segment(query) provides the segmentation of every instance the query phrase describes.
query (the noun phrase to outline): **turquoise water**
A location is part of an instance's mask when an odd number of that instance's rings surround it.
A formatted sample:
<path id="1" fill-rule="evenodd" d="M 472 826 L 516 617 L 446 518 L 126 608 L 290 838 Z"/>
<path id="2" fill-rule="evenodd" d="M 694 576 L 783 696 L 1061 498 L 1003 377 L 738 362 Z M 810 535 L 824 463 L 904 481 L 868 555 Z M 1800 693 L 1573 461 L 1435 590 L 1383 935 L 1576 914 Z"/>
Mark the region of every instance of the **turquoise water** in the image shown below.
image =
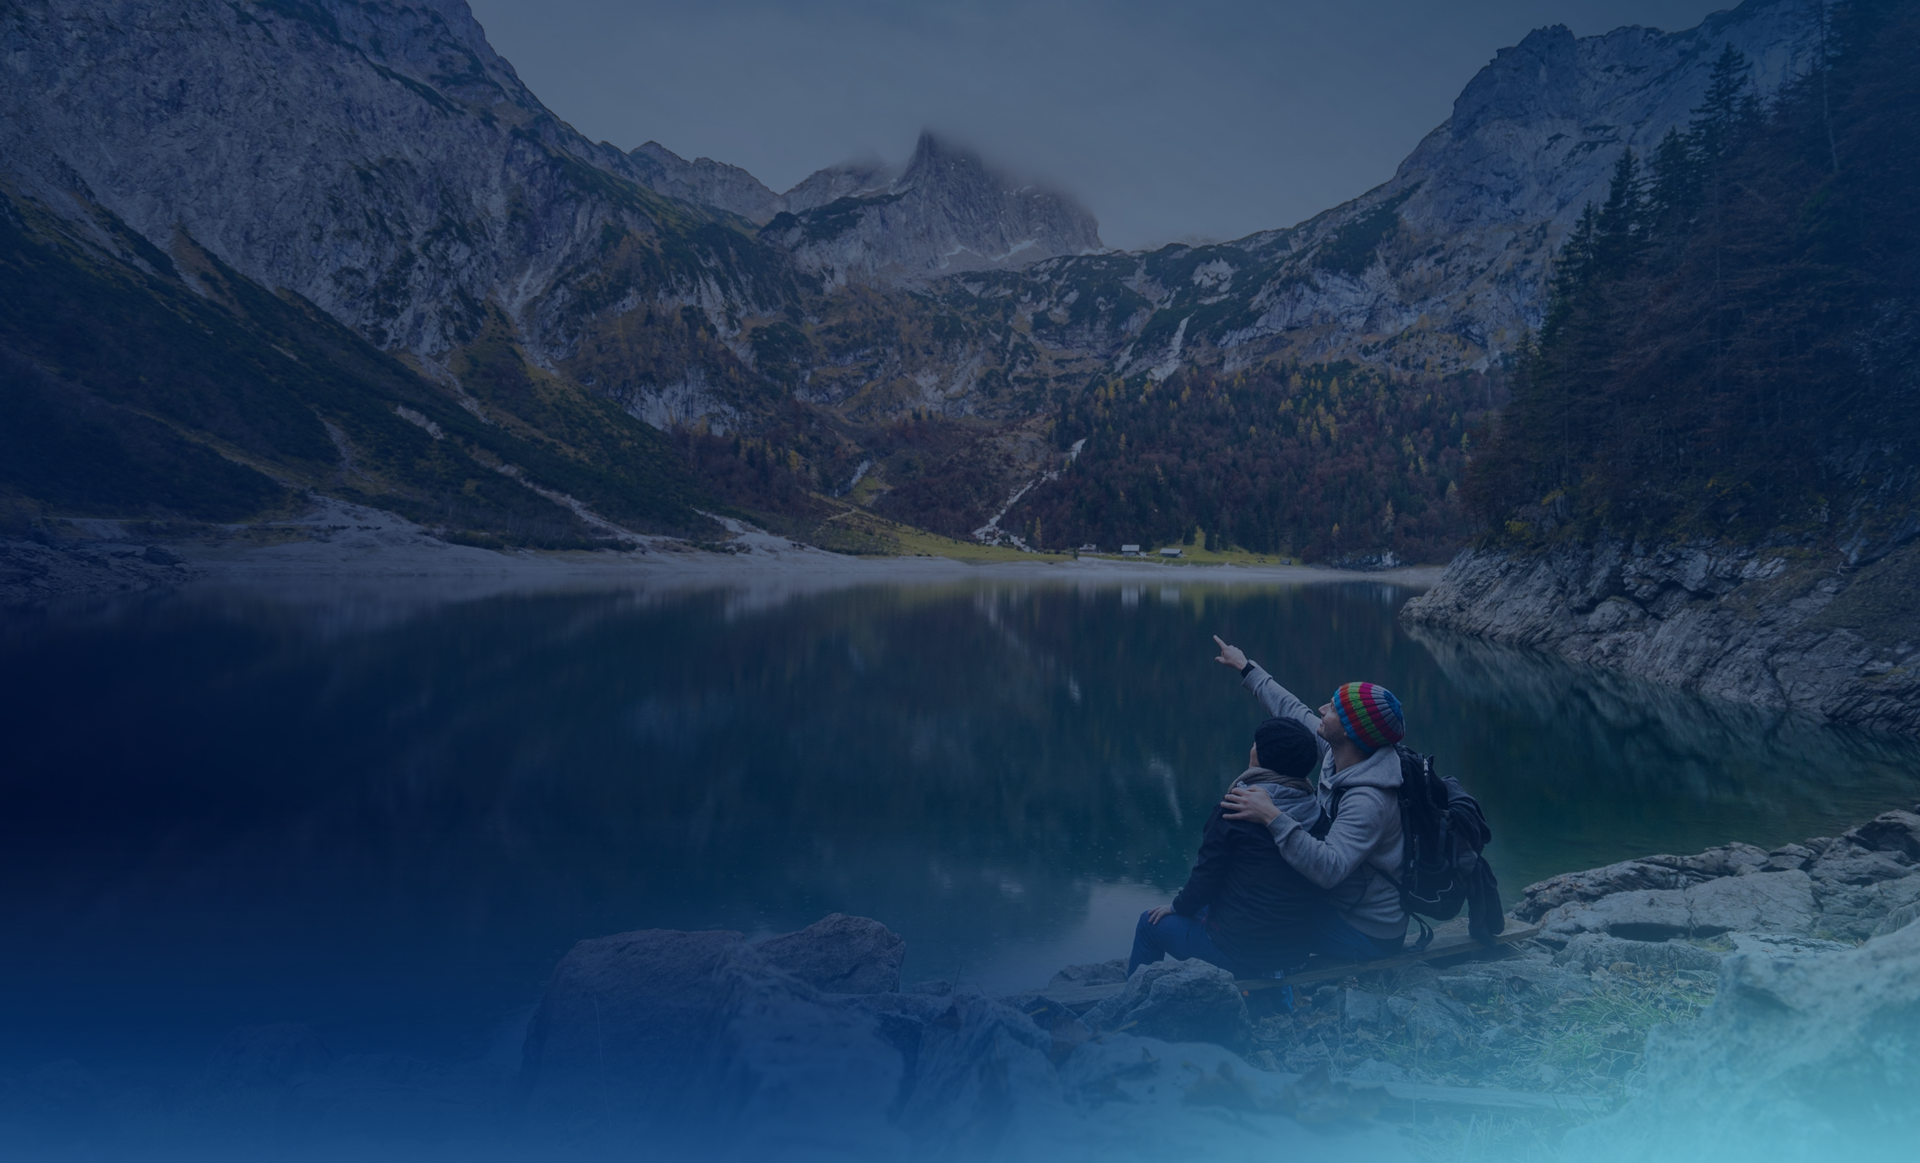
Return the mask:
<path id="1" fill-rule="evenodd" d="M 1389 684 L 1406 704 L 1411 739 L 1481 796 L 1497 836 L 1489 853 L 1510 899 L 1531 880 L 1639 854 L 1824 835 L 1920 796 L 1920 747 L 1706 700 L 1517 651 L 1406 633 L 1394 617 L 1409 591 L 1383 586 L 1075 586 L 984 581 L 782 594 L 735 590 L 585 593 L 443 602 L 289 602 L 242 594 L 191 593 L 66 614 L 11 615 L 0 634 L 0 947 L 1 1066 L 70 1056 L 84 1062 L 191 1060 L 240 1024 L 307 1022 L 338 1050 L 400 1049 L 446 1056 L 514 1053 L 522 1020 L 555 962 L 576 939 L 647 927 L 789 931 L 834 910 L 879 917 L 908 939 L 908 977 L 968 980 L 996 989 L 1039 983 L 1065 962 L 1123 955 L 1134 915 L 1179 888 L 1207 810 L 1243 761 L 1260 709 L 1211 658 L 1217 631 L 1316 703 L 1339 681 L 1362 677 Z"/>

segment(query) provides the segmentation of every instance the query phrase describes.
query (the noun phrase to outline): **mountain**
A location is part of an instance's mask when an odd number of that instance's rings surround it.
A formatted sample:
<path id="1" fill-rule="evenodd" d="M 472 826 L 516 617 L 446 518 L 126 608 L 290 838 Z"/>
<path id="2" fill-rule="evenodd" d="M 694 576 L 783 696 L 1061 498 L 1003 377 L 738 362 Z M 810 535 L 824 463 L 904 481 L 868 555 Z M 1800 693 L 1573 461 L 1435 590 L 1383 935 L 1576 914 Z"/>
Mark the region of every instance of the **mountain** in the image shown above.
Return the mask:
<path id="1" fill-rule="evenodd" d="M 645 183 L 656 192 L 733 213 L 762 226 L 760 238 L 793 255 L 800 269 L 821 274 L 832 287 L 852 282 L 889 284 L 916 283 L 957 271 L 1012 268 L 1053 257 L 1103 250 L 1093 215 L 1066 196 L 992 169 L 977 153 L 923 132 L 907 165 L 898 169 L 877 161 L 845 163 L 816 171 L 784 194 L 776 194 L 744 170 L 704 158 L 689 162 L 651 141 L 630 154 Z"/>
<path id="2" fill-rule="evenodd" d="M 1762 97 L 1807 65 L 1817 39 L 1817 4 L 1804 0 L 1751 0 L 1681 33 L 1634 27 L 1579 39 L 1563 26 L 1541 29 L 1500 53 L 1465 86 L 1448 119 L 1426 136 L 1387 183 L 1297 226 L 1217 245 L 1057 260 L 976 287 L 982 296 L 1007 298 L 1024 315 L 1064 316 L 1064 327 L 1047 330 L 1053 344 L 1111 357 L 1114 374 L 1164 376 L 1181 366 L 1243 367 L 1274 356 L 1318 362 L 1347 358 L 1397 371 L 1485 367 L 1542 320 L 1551 257 L 1588 202 L 1604 198 L 1609 175 L 1623 148 L 1648 154 L 1670 128 L 1683 127 L 1705 93 L 1714 59 L 1729 44 L 1748 57 Z"/>
<path id="3" fill-rule="evenodd" d="M 140 450 L 160 476 L 213 455 L 280 486 L 236 485 L 219 504 L 172 503 L 129 487 L 85 503 L 100 514 L 239 515 L 288 487 L 345 490 L 458 532 L 565 542 L 591 538 L 566 496 L 636 530 L 686 531 L 707 525 L 688 505 L 703 494 L 668 439 L 613 398 L 552 373 L 604 315 L 634 302 L 710 320 L 782 307 L 800 292 L 788 265 L 707 209 L 657 196 L 632 177 L 627 156 L 581 139 L 529 95 L 458 0 L 108 3 L 28 0 L 0 12 L 11 67 L 0 72 L 0 193 L 5 193 L 8 402 L 62 426 L 87 464 L 112 464 L 115 448 Z M 711 323 L 685 326 L 648 375 L 684 376 L 686 366 L 739 366 Z M 49 477 L 79 470 L 50 461 L 33 480 L 16 460 L 8 490 L 74 510 L 82 503 Z"/>
<path id="4" fill-rule="evenodd" d="M 163 250 L 184 233 L 251 280 L 296 292 L 380 346 L 404 349 L 433 364 L 479 333 L 491 302 L 519 325 L 542 357 L 562 351 L 577 334 L 573 324 L 613 236 L 632 236 L 655 255 L 647 287 L 677 301 L 780 305 L 792 289 L 710 260 L 714 247 L 730 246 L 700 209 L 659 198 L 637 182 L 625 154 L 587 142 L 544 109 L 492 49 L 460 0 L 352 3 L 341 0 L 168 0 L 164 3 L 29 0 L 8 7 L 5 17 L 13 67 L 0 77 L 0 95 L 10 112 L 0 132 L 9 177 L 20 193 L 72 218 L 81 199 L 111 212 Z"/>
<path id="5" fill-rule="evenodd" d="M 1585 214 L 1559 256 L 1546 322 L 1514 364 L 1511 402 L 1479 441 L 1469 489 L 1489 530 L 1405 616 L 1424 624 L 1526 643 L 1717 694 L 1870 726 L 1920 732 L 1920 621 L 1912 613 L 1920 566 L 1920 221 L 1911 193 L 1920 176 L 1920 19 L 1912 5 L 1865 2 L 1837 7 L 1823 60 L 1768 107 L 1753 100 L 1741 60 L 1728 49 L 1690 129 L 1662 143 L 1645 174 L 1621 164 L 1603 204 Z"/>
<path id="6" fill-rule="evenodd" d="M 648 141 L 627 155 L 639 179 L 651 189 L 666 196 L 723 210 L 758 224 L 768 221 L 782 208 L 780 198 L 746 170 L 704 157 L 689 162 L 656 142 Z"/>
<path id="7" fill-rule="evenodd" d="M 1079 467 L 1031 490 L 1001 529 L 1044 527 L 1044 544 L 1078 544 L 1095 518 L 1118 535 L 1190 528 L 1328 553 L 1441 553 L 1467 529 L 1452 497 L 1464 425 L 1498 401 L 1499 380 L 1441 382 L 1450 369 L 1489 366 L 1540 313 L 1548 256 L 1625 145 L 1652 142 L 1699 100 L 1712 57 L 1732 42 L 1754 59 L 1761 88 L 1776 85 L 1807 45 L 1806 5 L 1753 0 L 1684 34 L 1631 29 L 1592 39 L 1546 29 L 1494 60 L 1388 184 L 1306 223 L 1217 246 L 1125 254 L 1102 250 L 1093 216 L 1064 196 L 999 173 L 973 152 L 924 134 L 905 166 L 835 165 L 778 195 L 735 166 L 589 142 L 544 108 L 491 48 L 461 0 L 23 0 L 0 11 L 10 68 L 0 72 L 0 183 L 15 261 L 6 289 L 22 320 L 54 273 L 71 319 L 105 296 L 149 323 L 171 369 L 114 342 L 104 325 L 6 331 L 8 390 L 75 434 L 99 406 L 119 418 L 81 444 L 148 449 L 152 481 L 214 456 L 262 475 L 220 511 L 285 504 L 301 490 L 349 490 L 448 530 L 511 539 L 534 527 L 515 507 L 531 496 L 552 513 L 544 544 L 628 529 L 697 531 L 718 510 L 807 533 L 854 498 L 884 514 L 965 536 L 1085 439 Z M 1252 469 L 1242 484 L 1174 472 L 1144 492 L 1116 476 L 1097 485 L 1135 499 L 1167 490 L 1147 511 L 1083 502 L 1098 474 L 1185 463 L 1228 440 L 1258 461 L 1265 426 L 1236 419 L 1261 392 L 1290 407 L 1288 485 Z M 50 513 L 87 510 L 45 466 L 3 486 Z M 1190 389 L 1219 414 L 1185 428 L 1155 412 Z M 266 384 L 284 428 L 238 419 Z M 1398 485 L 1330 489 L 1391 460 Z M 115 506 L 188 515 L 184 502 L 141 506 L 130 476 Z M 415 447 L 394 424 L 430 439 L 437 467 L 398 451 Z M 253 378 L 282 347 L 305 369 Z M 1326 397 L 1294 400 L 1295 379 Z"/>
<path id="8" fill-rule="evenodd" d="M 974 152 L 923 133 L 906 168 L 882 187 L 879 174 L 837 171 L 818 182 L 803 182 L 795 192 L 817 198 L 862 183 L 874 183 L 811 207 L 798 206 L 790 193 L 788 208 L 762 228 L 761 237 L 789 252 L 803 269 L 820 272 L 832 286 L 855 282 L 921 280 L 958 271 L 1005 269 L 1052 257 L 1103 250 L 1094 216 L 1066 196 L 993 170 Z"/>

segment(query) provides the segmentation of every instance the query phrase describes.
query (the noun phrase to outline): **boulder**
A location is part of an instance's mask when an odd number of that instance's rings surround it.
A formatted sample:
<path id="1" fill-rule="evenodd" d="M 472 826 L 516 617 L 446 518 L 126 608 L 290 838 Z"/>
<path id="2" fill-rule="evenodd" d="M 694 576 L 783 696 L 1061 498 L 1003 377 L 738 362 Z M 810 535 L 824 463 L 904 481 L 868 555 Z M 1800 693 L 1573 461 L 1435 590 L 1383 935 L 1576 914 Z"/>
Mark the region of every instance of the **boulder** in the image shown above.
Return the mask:
<path id="1" fill-rule="evenodd" d="M 1920 1050 L 1920 926 L 1908 926 L 1857 949 L 1819 954 L 1737 952 L 1725 958 L 1717 999 L 1695 1024 L 1658 1029 L 1649 1039 L 1644 1077 L 1631 1100 L 1614 1115 L 1569 1133 L 1561 1156 L 1566 1163 L 1763 1159 L 1780 1162 L 1909 1159 L 1920 1130 L 1920 1105 L 1912 1101 Z"/>
<path id="2" fill-rule="evenodd" d="M 1031 1141 L 1043 1130 L 1034 1124 L 1057 1111 L 1063 1091 L 1051 1060 L 1052 1038 L 1019 1010 L 977 994 L 956 996 L 940 1014 L 924 1026 L 895 1118 L 898 1125 L 922 1145 L 937 1145 L 940 1153 L 957 1158 L 990 1157 L 1004 1140 Z"/>
<path id="3" fill-rule="evenodd" d="M 1920 899 L 1920 876 L 1908 876 L 1865 885 L 1851 885 L 1832 880 L 1814 881 L 1814 897 L 1819 911 L 1816 928 L 1838 938 L 1857 941 L 1873 936 L 1882 920 L 1894 912 Z"/>
<path id="4" fill-rule="evenodd" d="M 1684 889 L 1665 889 L 1661 890 L 1620 892 L 1588 902 L 1563 905 L 1542 917 L 1542 926 L 1547 933 L 1568 941 L 1583 933 L 1607 933 L 1635 940 L 1658 941 L 1687 935 L 1692 921 Z"/>
<path id="5" fill-rule="evenodd" d="M 1892 911 L 1881 921 L 1871 935 L 1877 937 L 1896 932 L 1913 923 L 1916 919 L 1920 919 L 1920 900 L 1902 906 Z"/>
<path id="6" fill-rule="evenodd" d="M 858 994 L 897 992 L 900 988 L 900 968 L 905 956 L 905 941 L 878 921 L 834 912 L 807 928 L 760 942 L 757 950 L 767 961 L 791 973 L 818 990 L 833 993 Z"/>
<path id="7" fill-rule="evenodd" d="M 1802 871 L 1785 871 L 1721 878 L 1693 886 L 1685 892 L 1690 916 L 1690 937 L 1708 937 L 1735 930 L 1763 930 L 1792 933 L 1809 933 L 1815 912 L 1810 878 Z M 1634 935 L 1610 930 L 1615 937 Z"/>
<path id="8" fill-rule="evenodd" d="M 1096 1031 L 1126 1028 L 1135 1035 L 1179 1042 L 1192 1041 L 1209 1042 L 1232 1048 L 1245 1047 L 1251 1035 L 1251 1023 L 1245 1001 L 1231 972 L 1196 959 L 1184 961 L 1165 961 L 1140 967 L 1128 980 L 1123 992 L 1098 1004 L 1083 1017 L 1087 1025 Z"/>
<path id="9" fill-rule="evenodd" d="M 1398 1024 L 1398 1018 L 1388 1007 L 1387 1000 L 1383 995 L 1359 989 L 1346 989 L 1340 991 L 1337 1002 L 1342 1026 L 1348 1029 L 1385 1030 Z"/>
<path id="10" fill-rule="evenodd" d="M 1806 871 L 1813 879 L 1847 885 L 1862 886 L 1908 877 L 1915 871 L 1910 858 L 1900 851 L 1877 851 L 1850 843 L 1835 845 L 1807 866 Z"/>
<path id="11" fill-rule="evenodd" d="M 1103 962 L 1071 965 L 1057 972 L 1048 983 L 1048 988 L 1072 988 L 1099 985 L 1124 983 L 1127 979 L 1126 959 L 1116 958 Z"/>
<path id="12" fill-rule="evenodd" d="M 1551 911 L 1567 905 L 1591 902 L 1624 892 L 1681 889 L 1699 879 L 1699 874 L 1658 862 L 1661 858 L 1630 860 L 1595 869 L 1558 875 L 1524 889 L 1524 898 L 1513 910 L 1514 916 L 1526 922 L 1540 921 Z"/>
<path id="13" fill-rule="evenodd" d="M 1767 869 L 1773 871 L 1804 870 L 1818 855 L 1810 848 L 1797 844 L 1788 844 L 1772 850 L 1768 854 Z"/>
<path id="14" fill-rule="evenodd" d="M 1885 813 L 1866 823 L 1848 831 L 1842 838 L 1869 850 L 1901 854 L 1909 861 L 1920 862 L 1920 812 L 1896 810 Z"/>
<path id="15" fill-rule="evenodd" d="M 781 1135 L 791 1141 L 839 1144 L 848 1151 L 901 1152 L 908 1147 L 886 1117 L 905 1077 L 905 1062 L 871 1013 L 847 1006 L 772 962 L 738 933 L 650 930 L 579 942 L 557 966 L 530 1023 L 521 1070 L 529 1124 L 537 1132 L 613 1151 L 644 1143 L 653 1149 L 754 1150 L 760 1136 Z"/>
<path id="16" fill-rule="evenodd" d="M 1603 933 L 1618 938 L 1646 942 L 1688 937 L 1707 937 L 1734 930 L 1769 930 L 1810 933 L 1816 911 L 1812 882 L 1806 873 L 1798 871 L 1754 871 L 1747 874 L 1704 880 L 1684 889 L 1622 892 L 1590 902 L 1562 905 L 1541 918 L 1547 934 L 1568 942 L 1583 933 Z"/>
<path id="17" fill-rule="evenodd" d="M 1257 1070 L 1216 1043 L 1246 1039 L 1248 1016 L 1230 975 L 1203 962 L 1167 963 L 1138 972 L 1106 1020 L 1129 1029 L 1095 1037 L 1063 1007 L 1015 1008 L 972 991 L 848 993 L 823 991 L 766 954 L 767 946 L 732 932 L 688 933 L 654 930 L 580 942 L 559 964 L 530 1023 L 517 1134 L 528 1158 L 884 1159 L 1237 1158 L 1318 1151 L 1327 1138 L 1287 1122 L 1279 1093 Z M 1390 1161 L 1409 1157 L 1387 1131 L 1359 1128 L 1334 1135 L 1351 1156 Z M 1144 1030 L 1175 1034 L 1182 1045 L 1140 1035 Z M 1222 1104 L 1263 1118 L 1221 1117 Z"/>
<path id="18" fill-rule="evenodd" d="M 1660 970 L 1718 972 L 1721 955 L 1683 941 L 1667 941 L 1653 942 L 1628 940 L 1595 933 L 1586 933 L 1576 937 L 1553 958 L 1554 964 L 1585 972 L 1607 967 L 1623 961 L 1645 969 Z"/>
<path id="19" fill-rule="evenodd" d="M 1771 933 L 1730 933 L 1726 937 L 1734 946 L 1734 953 L 1750 955 L 1764 959 L 1851 951 L 1854 946 L 1848 943 L 1798 935 Z"/>

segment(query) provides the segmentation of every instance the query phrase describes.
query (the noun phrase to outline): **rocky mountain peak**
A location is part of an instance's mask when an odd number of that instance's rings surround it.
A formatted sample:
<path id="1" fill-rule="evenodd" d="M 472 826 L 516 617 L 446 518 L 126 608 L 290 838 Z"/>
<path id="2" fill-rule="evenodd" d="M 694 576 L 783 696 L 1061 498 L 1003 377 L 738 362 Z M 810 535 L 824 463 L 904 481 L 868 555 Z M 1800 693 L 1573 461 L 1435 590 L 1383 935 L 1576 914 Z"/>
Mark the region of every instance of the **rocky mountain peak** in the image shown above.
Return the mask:
<path id="1" fill-rule="evenodd" d="M 1055 256 L 1102 250 L 1096 218 L 1068 196 L 992 168 L 974 151 L 923 131 L 905 168 L 892 178 L 884 167 L 852 164 L 815 174 L 784 197 L 789 207 L 767 225 L 761 237 L 791 252 L 803 267 L 822 273 L 835 283 L 910 281 L 961 271 L 1014 267 Z"/>
<path id="2" fill-rule="evenodd" d="M 745 169 L 703 157 L 689 162 L 655 141 L 650 141 L 633 150 L 628 156 L 639 178 L 652 189 L 667 196 L 709 206 L 739 215 L 757 224 L 763 224 L 783 207 L 778 196 Z"/>
<path id="3" fill-rule="evenodd" d="M 860 197 L 880 195 L 890 192 L 901 171 L 899 167 L 874 158 L 846 162 L 817 170 L 778 198 L 777 210 L 798 213 L 831 203 L 845 197 Z"/>

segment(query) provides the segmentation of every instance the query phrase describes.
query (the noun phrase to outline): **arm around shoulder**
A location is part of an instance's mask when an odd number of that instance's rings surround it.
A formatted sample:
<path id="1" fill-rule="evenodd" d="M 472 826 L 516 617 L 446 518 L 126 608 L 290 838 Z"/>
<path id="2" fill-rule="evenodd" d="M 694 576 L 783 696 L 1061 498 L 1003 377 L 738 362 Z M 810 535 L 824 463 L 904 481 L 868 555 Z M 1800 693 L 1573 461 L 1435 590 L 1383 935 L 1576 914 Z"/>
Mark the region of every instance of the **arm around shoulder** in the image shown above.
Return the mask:
<path id="1" fill-rule="evenodd" d="M 1322 888 L 1331 888 L 1345 880 L 1370 856 L 1384 836 L 1388 810 L 1398 811 L 1398 802 L 1373 786 L 1351 788 L 1342 795 L 1337 815 L 1324 840 L 1313 837 L 1310 831 L 1284 813 L 1268 825 L 1283 858 L 1309 881 Z"/>

